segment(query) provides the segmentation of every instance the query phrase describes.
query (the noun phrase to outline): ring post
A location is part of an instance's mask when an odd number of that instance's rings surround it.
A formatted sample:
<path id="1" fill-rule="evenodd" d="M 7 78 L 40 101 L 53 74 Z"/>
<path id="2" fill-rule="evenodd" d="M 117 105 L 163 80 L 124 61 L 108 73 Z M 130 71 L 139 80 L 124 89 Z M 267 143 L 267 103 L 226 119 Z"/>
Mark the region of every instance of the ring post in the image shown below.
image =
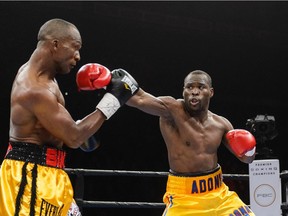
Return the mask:
<path id="1" fill-rule="evenodd" d="M 281 183 L 279 167 L 279 159 L 268 159 L 266 160 L 254 160 L 249 166 L 249 175 L 250 197 L 250 203 L 252 211 L 257 215 L 266 216 L 282 216 L 281 205 L 282 201 L 281 194 Z"/>

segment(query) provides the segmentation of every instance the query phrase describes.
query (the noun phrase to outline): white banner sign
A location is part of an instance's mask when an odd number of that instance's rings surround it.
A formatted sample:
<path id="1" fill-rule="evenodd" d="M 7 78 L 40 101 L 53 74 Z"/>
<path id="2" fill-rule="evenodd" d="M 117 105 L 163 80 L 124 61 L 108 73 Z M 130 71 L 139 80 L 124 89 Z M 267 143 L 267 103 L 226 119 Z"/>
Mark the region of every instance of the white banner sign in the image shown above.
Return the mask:
<path id="1" fill-rule="evenodd" d="M 258 216 L 282 216 L 281 205 L 282 201 L 281 194 L 281 183 L 279 167 L 279 160 L 275 159 L 269 159 L 267 160 L 254 160 L 249 166 L 249 174 L 250 196 L 250 203 L 252 211 Z"/>

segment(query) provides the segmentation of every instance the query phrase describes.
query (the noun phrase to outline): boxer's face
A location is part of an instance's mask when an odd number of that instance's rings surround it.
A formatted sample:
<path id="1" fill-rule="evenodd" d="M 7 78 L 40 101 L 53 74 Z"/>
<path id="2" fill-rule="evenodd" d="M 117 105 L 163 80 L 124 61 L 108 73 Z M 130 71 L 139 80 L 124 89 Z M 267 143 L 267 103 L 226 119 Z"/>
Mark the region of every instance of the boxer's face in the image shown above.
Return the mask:
<path id="1" fill-rule="evenodd" d="M 81 37 L 77 29 L 71 31 L 71 35 L 65 38 L 59 39 L 55 39 L 54 44 L 55 55 L 54 58 L 57 65 L 56 68 L 57 73 L 64 74 L 69 73 L 76 65 L 79 60 L 80 62 L 80 50 L 82 46 L 82 42 Z"/>
<path id="2" fill-rule="evenodd" d="M 183 91 L 183 97 L 185 102 L 186 108 L 190 110 L 191 111 L 200 111 L 208 109 L 209 105 L 210 99 L 213 96 L 214 92 L 213 88 L 211 87 L 208 79 L 206 75 L 202 74 L 189 74 L 185 80 Z"/>

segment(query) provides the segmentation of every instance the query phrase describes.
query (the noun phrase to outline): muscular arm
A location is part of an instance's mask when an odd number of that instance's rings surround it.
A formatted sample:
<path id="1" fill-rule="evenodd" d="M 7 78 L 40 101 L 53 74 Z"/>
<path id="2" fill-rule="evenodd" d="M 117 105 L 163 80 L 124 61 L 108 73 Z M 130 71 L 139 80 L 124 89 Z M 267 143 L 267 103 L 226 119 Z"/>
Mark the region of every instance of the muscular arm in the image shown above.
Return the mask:
<path id="1" fill-rule="evenodd" d="M 56 138 L 71 148 L 77 148 L 99 129 L 106 119 L 106 118 L 100 111 L 96 110 L 82 119 L 81 123 L 76 124 L 69 113 L 62 104 L 58 101 L 59 99 L 52 92 L 45 88 L 38 88 L 28 93 L 21 96 L 17 96 L 12 110 L 12 118 L 13 128 L 11 136 L 18 137 L 26 139 L 30 139 L 40 143 L 50 141 L 52 137 Z"/>
<path id="2" fill-rule="evenodd" d="M 177 101 L 171 97 L 166 96 L 164 97 L 156 97 L 146 92 L 142 89 L 140 88 L 137 93 L 126 102 L 126 105 L 137 108 L 142 111 L 152 115 L 166 117 L 164 116 L 169 116 L 169 111 L 168 107 L 169 101 Z"/>

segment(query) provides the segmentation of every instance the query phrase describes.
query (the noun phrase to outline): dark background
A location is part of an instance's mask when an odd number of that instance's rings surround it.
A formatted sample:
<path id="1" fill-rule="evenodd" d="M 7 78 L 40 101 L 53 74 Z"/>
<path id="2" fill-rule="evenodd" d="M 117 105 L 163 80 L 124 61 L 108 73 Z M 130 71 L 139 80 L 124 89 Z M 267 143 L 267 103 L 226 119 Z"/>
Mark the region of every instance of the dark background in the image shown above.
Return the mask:
<path id="1" fill-rule="evenodd" d="M 287 109 L 287 80 L 288 38 L 288 2 L 234 1 L 217 2 L 193 1 L 174 2 L 170 1 L 150 2 L 141 1 L 111 2 L 99 1 L 67 2 L 25 2 L 0 2 L 0 77 L 1 87 L 0 134 L 1 140 L 0 157 L 2 161 L 8 145 L 10 88 L 18 68 L 27 61 L 36 46 L 38 30 L 43 23 L 52 18 L 63 18 L 75 24 L 81 32 L 83 43 L 81 51 L 81 60 L 75 69 L 68 75 L 57 78 L 66 100 L 66 106 L 75 120 L 80 119 L 94 110 L 103 93 L 102 91 L 90 92 L 78 92 L 75 81 L 75 74 L 81 65 L 91 62 L 101 63 L 111 69 L 124 68 L 133 75 L 143 89 L 157 96 L 170 95 L 177 98 L 182 97 L 183 78 L 192 70 L 201 69 L 207 72 L 212 76 L 215 95 L 212 99 L 210 110 L 229 119 L 236 128 L 245 128 L 247 119 L 252 119 L 259 115 L 267 114 L 275 117 L 278 136 L 265 144 L 273 150 L 274 156 L 280 160 L 281 171 L 288 169 L 286 157 Z M 169 171 L 166 148 L 159 130 L 158 117 L 148 115 L 130 107 L 124 106 L 110 119 L 102 127 L 95 135 L 101 143 L 101 147 L 95 151 L 90 153 L 68 149 L 67 167 L 72 168 L 157 171 Z M 85 200 L 92 200 L 162 202 L 166 184 L 166 178 L 128 177 L 100 177 L 85 177 Z M 163 209 L 97 209 L 89 208 L 84 210 L 84 215 L 113 215 L 121 213 L 128 215 L 161 215 Z M 219 162 L 222 166 L 224 173 L 248 173 L 248 165 L 236 160 L 226 149 L 219 147 Z M 246 181 L 234 182 L 226 180 L 231 189 L 236 190 L 244 201 L 249 203 L 249 186 Z"/>

